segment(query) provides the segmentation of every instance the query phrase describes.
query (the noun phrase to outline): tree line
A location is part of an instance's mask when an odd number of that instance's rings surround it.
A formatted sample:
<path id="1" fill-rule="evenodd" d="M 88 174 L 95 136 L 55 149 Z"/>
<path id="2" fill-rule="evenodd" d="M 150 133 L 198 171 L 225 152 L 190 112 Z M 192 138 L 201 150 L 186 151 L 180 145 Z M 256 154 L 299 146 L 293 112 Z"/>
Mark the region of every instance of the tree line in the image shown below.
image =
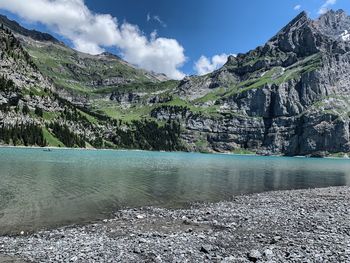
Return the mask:
<path id="1" fill-rule="evenodd" d="M 15 146 L 19 145 L 30 146 L 34 145 L 43 147 L 47 145 L 41 126 L 33 123 L 17 123 L 13 126 L 9 126 L 4 124 L 0 125 L 0 141 L 2 141 L 9 146 L 11 144 Z"/>
<path id="2" fill-rule="evenodd" d="M 121 147 L 134 149 L 175 151 L 180 150 L 184 150 L 183 146 L 180 139 L 181 129 L 180 123 L 176 121 L 169 121 L 163 125 L 161 125 L 154 121 L 150 120 L 145 120 L 141 121 L 133 121 L 129 126 L 127 130 L 118 129 L 115 131 L 115 135 L 111 139 L 113 143 Z"/>
<path id="3" fill-rule="evenodd" d="M 54 122 L 49 125 L 49 127 L 57 138 L 66 146 L 69 147 L 76 147 L 85 148 L 86 146 L 85 140 L 84 136 L 79 135 L 72 132 L 66 124 L 61 124 L 58 122 Z"/>

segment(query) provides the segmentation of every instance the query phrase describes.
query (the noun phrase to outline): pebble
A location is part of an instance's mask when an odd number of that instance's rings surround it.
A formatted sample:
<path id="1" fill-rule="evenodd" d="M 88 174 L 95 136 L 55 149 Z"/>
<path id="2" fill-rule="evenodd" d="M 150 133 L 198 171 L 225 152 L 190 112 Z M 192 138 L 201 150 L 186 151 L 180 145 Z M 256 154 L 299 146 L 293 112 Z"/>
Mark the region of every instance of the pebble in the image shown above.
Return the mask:
<path id="1" fill-rule="evenodd" d="M 272 244 L 276 244 L 278 242 L 283 238 L 279 236 L 274 236 L 276 237 L 273 237 L 270 243 Z"/>
<path id="2" fill-rule="evenodd" d="M 257 250 L 251 250 L 248 254 L 248 256 L 247 254 L 249 260 L 253 262 L 255 262 L 259 260 L 261 257 L 262 259 L 262 254 Z"/>
<path id="3" fill-rule="evenodd" d="M 270 249 L 266 249 L 264 252 L 264 256 L 268 259 L 272 259 L 274 254 L 273 255 L 273 251 Z"/>
<path id="4" fill-rule="evenodd" d="M 204 253 L 209 254 L 212 248 L 210 247 L 212 246 L 204 245 L 202 247 L 201 245 L 200 251 Z"/>

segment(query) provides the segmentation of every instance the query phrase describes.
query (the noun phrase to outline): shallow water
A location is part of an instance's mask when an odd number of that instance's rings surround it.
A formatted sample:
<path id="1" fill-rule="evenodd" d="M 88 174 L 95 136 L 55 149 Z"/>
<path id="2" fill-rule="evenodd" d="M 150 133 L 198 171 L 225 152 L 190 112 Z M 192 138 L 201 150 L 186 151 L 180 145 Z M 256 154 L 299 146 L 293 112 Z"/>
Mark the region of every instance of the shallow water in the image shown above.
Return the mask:
<path id="1" fill-rule="evenodd" d="M 233 195 L 274 190 L 350 185 L 350 161 L 338 159 L 318 159 L 221 155 L 189 153 L 170 153 L 135 151 L 119 151 L 55 150 L 48 152 L 41 149 L 0 148 L 0 234 L 17 233 L 21 230 L 28 231 L 75 223 L 82 223 L 107 217 L 118 208 L 151 205 L 166 207 L 181 207 L 191 202 L 229 200 Z"/>

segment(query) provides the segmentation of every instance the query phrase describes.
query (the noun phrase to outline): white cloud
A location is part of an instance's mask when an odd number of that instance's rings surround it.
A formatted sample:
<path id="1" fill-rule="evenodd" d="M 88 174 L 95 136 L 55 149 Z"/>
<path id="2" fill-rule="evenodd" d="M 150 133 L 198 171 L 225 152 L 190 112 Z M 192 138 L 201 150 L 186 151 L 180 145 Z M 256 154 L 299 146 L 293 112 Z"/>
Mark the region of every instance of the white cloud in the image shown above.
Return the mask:
<path id="1" fill-rule="evenodd" d="M 200 75 L 205 75 L 214 71 L 224 65 L 227 61 L 229 55 L 228 55 L 224 53 L 222 54 L 213 56 L 212 58 L 209 58 L 205 56 L 201 56 L 197 62 L 195 64 L 194 68 L 197 74 Z"/>
<path id="2" fill-rule="evenodd" d="M 184 48 L 174 39 L 158 37 L 156 33 L 152 33 L 150 37 L 144 35 L 137 26 L 127 23 L 118 24 L 117 19 L 108 14 L 98 14 L 94 13 L 88 9 L 83 0 L 32 0 L 28 1 L 18 0 L 0 0 L 0 8 L 16 14 L 30 22 L 39 22 L 46 25 L 53 31 L 72 41 L 74 48 L 80 51 L 92 54 L 97 54 L 103 52 L 105 47 L 116 47 L 120 49 L 125 60 L 142 68 L 160 73 L 164 73 L 172 78 L 181 79 L 185 75 L 179 69 L 185 62 Z"/>
<path id="3" fill-rule="evenodd" d="M 158 15 L 154 16 L 153 15 L 153 19 L 159 23 L 162 27 L 167 27 L 167 26 L 164 21 L 162 21 Z"/>
<path id="4" fill-rule="evenodd" d="M 152 16 L 149 12 L 147 15 L 147 22 L 149 22 L 153 20 L 154 21 L 158 22 L 162 27 L 166 28 L 167 26 L 167 24 L 159 17 L 161 16 L 155 15 Z"/>
<path id="5" fill-rule="evenodd" d="M 301 5 L 299 4 L 295 6 L 294 5 L 294 10 L 298 11 L 299 10 L 301 9 Z"/>
<path id="6" fill-rule="evenodd" d="M 319 14 L 323 14 L 327 12 L 329 9 L 329 7 L 335 4 L 336 4 L 337 0 L 326 0 L 325 2 L 320 8 L 318 12 Z"/>

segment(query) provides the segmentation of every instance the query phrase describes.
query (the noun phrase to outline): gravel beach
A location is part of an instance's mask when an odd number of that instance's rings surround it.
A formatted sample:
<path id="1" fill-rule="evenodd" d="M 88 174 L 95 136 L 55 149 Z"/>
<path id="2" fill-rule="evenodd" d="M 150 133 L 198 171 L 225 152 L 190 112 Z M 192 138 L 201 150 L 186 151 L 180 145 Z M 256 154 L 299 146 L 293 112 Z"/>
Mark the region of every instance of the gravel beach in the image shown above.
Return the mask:
<path id="1" fill-rule="evenodd" d="M 118 211 L 114 218 L 83 226 L 71 226 L 49 231 L 44 231 L 29 235 L 10 237 L 0 237 L 0 262 L 166 262 L 350 262 L 350 187 L 334 187 L 321 189 L 268 192 L 260 194 L 237 196 L 230 201 L 213 204 L 194 204 L 191 209 L 171 210 L 151 207 Z"/>

